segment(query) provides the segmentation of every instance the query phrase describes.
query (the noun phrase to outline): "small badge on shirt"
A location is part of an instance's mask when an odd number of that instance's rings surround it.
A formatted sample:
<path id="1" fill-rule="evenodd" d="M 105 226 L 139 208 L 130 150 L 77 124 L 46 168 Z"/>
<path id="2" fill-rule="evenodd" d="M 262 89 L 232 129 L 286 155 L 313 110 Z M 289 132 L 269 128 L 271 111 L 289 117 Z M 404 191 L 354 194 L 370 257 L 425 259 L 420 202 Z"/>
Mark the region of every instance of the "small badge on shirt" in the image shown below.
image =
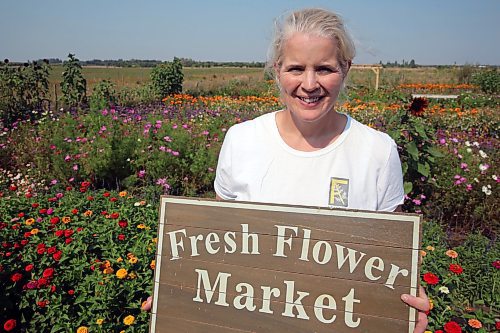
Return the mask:
<path id="1" fill-rule="evenodd" d="M 331 206 L 344 207 L 348 207 L 348 197 L 349 183 L 349 179 L 331 177 L 329 205 Z"/>

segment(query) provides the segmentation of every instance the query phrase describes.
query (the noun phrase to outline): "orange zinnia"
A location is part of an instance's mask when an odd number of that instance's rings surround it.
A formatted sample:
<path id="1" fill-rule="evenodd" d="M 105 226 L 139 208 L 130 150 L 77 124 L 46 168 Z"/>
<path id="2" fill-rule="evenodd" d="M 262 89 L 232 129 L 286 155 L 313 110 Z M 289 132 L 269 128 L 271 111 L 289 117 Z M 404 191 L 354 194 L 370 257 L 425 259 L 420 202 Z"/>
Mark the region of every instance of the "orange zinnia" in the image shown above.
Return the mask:
<path id="1" fill-rule="evenodd" d="M 458 257 L 458 253 L 456 251 L 452 250 L 449 250 L 444 253 L 449 257 L 454 259 Z"/>
<path id="2" fill-rule="evenodd" d="M 478 328 L 476 329 L 482 328 L 482 324 L 479 320 L 475 319 L 469 319 L 468 322 L 469 326 L 473 327 L 474 328 Z"/>

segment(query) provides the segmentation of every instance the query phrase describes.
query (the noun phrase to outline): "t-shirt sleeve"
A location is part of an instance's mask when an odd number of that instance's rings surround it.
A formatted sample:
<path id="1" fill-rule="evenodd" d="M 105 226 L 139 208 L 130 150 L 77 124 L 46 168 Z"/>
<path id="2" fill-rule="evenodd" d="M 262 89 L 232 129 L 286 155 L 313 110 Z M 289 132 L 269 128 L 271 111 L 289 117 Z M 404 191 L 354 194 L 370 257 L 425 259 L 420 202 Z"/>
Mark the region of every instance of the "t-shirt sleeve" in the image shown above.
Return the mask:
<path id="1" fill-rule="evenodd" d="M 217 195 L 223 199 L 228 200 L 236 200 L 236 195 L 233 190 L 234 184 L 232 174 L 232 153 L 233 139 L 231 134 L 232 132 L 231 127 L 227 132 L 222 145 L 219 155 L 214 184 L 214 188 Z"/>
<path id="2" fill-rule="evenodd" d="M 382 169 L 377 182 L 378 200 L 378 211 L 395 211 L 398 206 L 404 204 L 404 191 L 402 170 L 401 163 L 397 150 L 397 144 L 391 139 L 391 147 L 388 160 L 384 168 Z"/>

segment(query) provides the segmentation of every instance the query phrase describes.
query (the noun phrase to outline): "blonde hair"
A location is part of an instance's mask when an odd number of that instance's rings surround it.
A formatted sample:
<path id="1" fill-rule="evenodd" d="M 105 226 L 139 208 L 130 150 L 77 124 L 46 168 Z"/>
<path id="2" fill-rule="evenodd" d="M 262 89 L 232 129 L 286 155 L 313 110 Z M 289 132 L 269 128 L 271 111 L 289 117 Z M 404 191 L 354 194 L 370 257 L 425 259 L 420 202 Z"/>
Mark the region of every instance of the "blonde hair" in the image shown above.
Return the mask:
<path id="1" fill-rule="evenodd" d="M 294 33 L 298 32 L 312 34 L 322 37 L 330 38 L 337 43 L 338 51 L 338 59 L 342 72 L 346 76 L 351 62 L 355 55 L 355 47 L 352 39 L 346 30 L 344 23 L 341 17 L 335 13 L 327 10 L 314 8 L 306 8 L 291 13 L 282 20 L 279 19 L 275 21 L 275 33 L 269 49 L 266 71 L 274 77 L 275 75 L 274 66 L 280 66 L 283 56 L 283 48 L 285 43 Z"/>

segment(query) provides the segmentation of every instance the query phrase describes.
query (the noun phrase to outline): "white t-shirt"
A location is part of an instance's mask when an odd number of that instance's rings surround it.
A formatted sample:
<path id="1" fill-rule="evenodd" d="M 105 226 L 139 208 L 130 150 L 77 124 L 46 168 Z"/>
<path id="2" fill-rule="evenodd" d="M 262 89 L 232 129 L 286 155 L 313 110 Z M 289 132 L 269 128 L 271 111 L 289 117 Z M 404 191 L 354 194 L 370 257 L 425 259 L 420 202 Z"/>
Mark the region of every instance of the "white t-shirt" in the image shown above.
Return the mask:
<path id="1" fill-rule="evenodd" d="M 244 201 L 324 207 L 334 207 L 378 211 L 393 211 L 404 202 L 404 194 L 401 165 L 395 142 L 387 135 L 362 124 L 348 116 L 347 124 L 343 132 L 333 143 L 322 149 L 311 152 L 297 151 L 285 143 L 279 133 L 276 122 L 276 111 L 233 126 L 227 132 L 220 153 L 214 185 L 216 192 L 222 199 Z"/>

